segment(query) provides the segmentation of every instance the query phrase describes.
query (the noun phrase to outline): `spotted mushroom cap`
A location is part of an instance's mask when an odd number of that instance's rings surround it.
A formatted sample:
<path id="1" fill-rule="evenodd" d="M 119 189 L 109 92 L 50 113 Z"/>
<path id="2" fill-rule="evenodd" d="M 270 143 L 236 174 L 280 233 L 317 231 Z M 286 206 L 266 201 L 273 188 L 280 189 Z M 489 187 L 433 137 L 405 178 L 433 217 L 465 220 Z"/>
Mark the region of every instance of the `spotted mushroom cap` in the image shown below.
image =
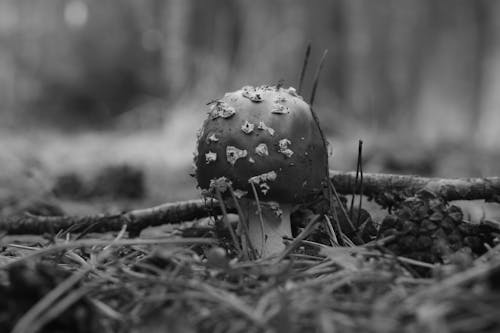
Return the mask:
<path id="1" fill-rule="evenodd" d="M 313 119 L 309 105 L 297 94 L 294 88 L 283 89 L 272 86 L 253 87 L 247 86 L 235 92 L 226 93 L 224 97 L 211 103 L 208 115 L 199 133 L 195 156 L 196 176 L 199 187 L 210 192 L 216 185 L 224 193 L 224 182 L 230 181 L 237 195 L 253 198 L 252 183 L 255 187 L 261 200 L 297 203 L 307 200 L 310 196 L 320 191 L 326 175 L 325 165 L 327 157 L 319 130 Z"/>

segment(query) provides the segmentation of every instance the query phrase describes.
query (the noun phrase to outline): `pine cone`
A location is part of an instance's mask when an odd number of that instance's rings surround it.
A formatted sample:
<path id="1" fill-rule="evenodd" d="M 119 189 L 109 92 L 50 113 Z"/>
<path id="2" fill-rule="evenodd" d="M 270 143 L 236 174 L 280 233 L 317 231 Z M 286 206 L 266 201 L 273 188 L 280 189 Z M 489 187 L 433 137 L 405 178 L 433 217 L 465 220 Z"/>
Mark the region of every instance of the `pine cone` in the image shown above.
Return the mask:
<path id="1" fill-rule="evenodd" d="M 395 254 L 431 263 L 441 263 L 446 261 L 446 257 L 459 250 L 466 250 L 475 256 L 479 256 L 487 251 L 485 244 L 492 246 L 495 238 L 495 230 L 485 225 L 471 223 L 463 221 L 463 214 L 460 208 L 454 205 L 449 206 L 440 198 L 431 198 L 413 197 L 404 201 L 396 210 L 394 214 L 386 216 L 381 225 L 378 234 L 378 238 L 395 235 L 395 239 L 387 244 L 387 248 Z"/>

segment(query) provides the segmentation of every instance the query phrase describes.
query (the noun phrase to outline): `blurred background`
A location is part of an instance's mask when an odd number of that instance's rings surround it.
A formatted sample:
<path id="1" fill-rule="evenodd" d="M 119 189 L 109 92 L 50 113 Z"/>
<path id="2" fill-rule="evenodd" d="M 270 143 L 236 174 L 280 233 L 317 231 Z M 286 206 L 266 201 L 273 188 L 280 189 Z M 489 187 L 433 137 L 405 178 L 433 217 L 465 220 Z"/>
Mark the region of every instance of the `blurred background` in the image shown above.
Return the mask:
<path id="1" fill-rule="evenodd" d="M 311 42 L 312 52 L 303 95 L 308 101 L 313 77 L 323 50 L 328 49 L 328 55 L 321 77 L 315 106 L 333 148 L 331 168 L 345 170 L 355 169 L 358 139 L 364 141 L 364 172 L 412 173 L 428 176 L 455 177 L 499 175 L 500 168 L 500 2 L 491 0 L 317 0 L 311 1 L 289 0 L 210 0 L 120 0 L 0 0 L 0 202 L 21 197 L 50 197 L 55 195 L 92 198 L 109 195 L 105 189 L 85 188 L 88 183 L 103 187 L 110 175 L 119 174 L 118 183 L 128 183 L 125 199 L 140 199 L 149 204 L 198 197 L 194 180 L 189 177 L 196 130 L 206 116 L 206 102 L 245 85 L 273 84 L 283 79 L 286 86 L 297 86 L 306 46 Z"/>

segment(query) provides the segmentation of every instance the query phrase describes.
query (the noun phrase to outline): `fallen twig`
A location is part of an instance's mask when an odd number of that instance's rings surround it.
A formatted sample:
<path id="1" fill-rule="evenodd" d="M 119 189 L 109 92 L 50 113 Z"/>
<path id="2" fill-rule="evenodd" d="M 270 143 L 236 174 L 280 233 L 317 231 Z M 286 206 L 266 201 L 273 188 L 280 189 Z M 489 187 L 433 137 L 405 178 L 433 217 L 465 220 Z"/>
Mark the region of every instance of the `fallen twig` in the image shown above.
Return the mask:
<path id="1" fill-rule="evenodd" d="M 216 201 L 208 200 L 193 200 L 169 203 L 149 208 L 134 210 L 118 214 L 108 215 L 103 214 L 91 216 L 53 216 L 49 217 L 27 214 L 22 216 L 8 217 L 0 218 L 0 231 L 4 231 L 8 234 L 43 234 L 53 231 L 58 231 L 67 229 L 71 227 L 73 232 L 78 232 L 90 228 L 92 232 L 98 232 L 119 231 L 125 223 L 127 226 L 127 230 L 134 236 L 138 235 L 142 230 L 148 227 L 166 224 L 173 224 L 196 219 L 208 216 L 212 214 L 216 215 L 220 215 L 220 208 Z"/>
<path id="2" fill-rule="evenodd" d="M 453 179 L 441 178 L 430 178 L 411 175 L 380 174 L 378 173 L 363 173 L 363 194 L 367 196 L 375 196 L 384 192 L 394 192 L 399 191 L 411 196 L 423 190 L 432 192 L 447 201 L 458 200 L 483 200 L 495 202 L 500 202 L 500 177 L 470 178 L 457 178 Z M 330 177 L 338 192 L 344 194 L 350 194 L 356 178 L 356 172 L 343 172 L 330 170 Z M 359 194 L 360 189 L 356 188 L 355 194 Z"/>
<path id="3" fill-rule="evenodd" d="M 71 227 L 74 233 L 89 228 L 94 232 L 120 231 L 123 225 L 127 223 L 127 229 L 134 236 L 138 235 L 140 231 L 148 227 L 166 224 L 174 224 L 213 215 L 221 215 L 220 208 L 216 200 L 207 201 L 202 199 L 168 203 L 150 208 L 135 210 L 118 214 L 108 215 L 82 216 L 67 216 L 47 217 L 28 215 L 13 217 L 0 217 L 0 230 L 10 234 L 40 234 L 63 230 Z M 409 196 L 423 190 L 431 191 L 446 200 L 482 200 L 500 202 L 500 177 L 447 179 L 443 178 L 430 178 L 406 175 L 363 173 L 363 194 L 369 196 L 375 196 L 385 192 L 401 192 Z M 355 172 L 330 171 L 330 177 L 338 193 L 343 194 L 352 194 L 352 190 L 356 177 Z M 359 189 L 355 189 L 357 195 Z"/>

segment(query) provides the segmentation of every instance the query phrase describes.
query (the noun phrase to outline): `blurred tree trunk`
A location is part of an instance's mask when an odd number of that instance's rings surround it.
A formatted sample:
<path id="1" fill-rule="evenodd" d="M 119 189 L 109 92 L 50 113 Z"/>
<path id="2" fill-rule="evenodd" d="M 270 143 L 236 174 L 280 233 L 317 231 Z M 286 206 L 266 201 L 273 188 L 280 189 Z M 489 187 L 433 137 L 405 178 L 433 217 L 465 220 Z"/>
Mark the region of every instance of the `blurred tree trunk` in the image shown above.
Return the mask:
<path id="1" fill-rule="evenodd" d="M 391 127 L 398 126 L 398 130 L 405 135 L 415 138 L 417 134 L 414 125 L 414 120 L 417 112 L 416 107 L 421 87 L 422 77 L 421 69 L 426 64 L 426 57 L 433 42 L 433 37 L 430 19 L 430 1 L 426 0 L 415 1 L 411 0 L 391 0 L 391 11 L 393 15 L 391 19 L 391 28 L 387 37 L 389 41 L 389 49 L 385 50 L 386 56 L 382 57 L 389 61 L 386 68 L 390 73 L 390 86 L 394 91 L 394 110 L 386 109 L 382 115 L 382 122 Z"/>
<path id="2" fill-rule="evenodd" d="M 500 120 L 500 33 L 500 3 L 496 1 L 486 1 L 484 10 L 488 15 L 488 24 L 486 31 L 485 43 L 489 46 L 485 51 L 483 60 L 484 64 L 482 69 L 483 77 L 480 99 L 482 102 L 480 106 L 480 117 L 477 121 L 477 129 L 475 132 L 476 146 L 490 149 L 497 152 L 500 145 L 500 132 L 499 128 Z"/>
<path id="3" fill-rule="evenodd" d="M 360 116 L 373 127 L 383 129 L 392 127 L 396 124 L 403 126 L 405 134 L 413 127 L 400 123 L 401 119 L 411 118 L 414 111 L 414 104 L 418 96 L 421 78 L 420 73 L 427 51 L 430 37 L 428 23 L 429 7 L 429 1 L 401 1 L 391 0 L 380 2 L 372 2 L 360 0 L 343 0 L 343 9 L 346 20 L 346 38 L 345 63 L 347 68 L 345 72 L 346 100 L 351 112 Z"/>
<path id="4" fill-rule="evenodd" d="M 306 46 L 304 42 L 306 36 L 307 28 L 306 11 L 307 4 L 296 0 L 289 1 L 285 0 L 271 1 L 262 0 L 252 1 L 239 0 L 238 4 L 242 13 L 242 38 L 243 42 L 240 48 L 236 66 L 243 71 L 246 82 L 240 82 L 236 85 L 247 84 L 257 84 L 276 83 L 281 79 L 285 79 L 285 84 L 295 86 L 300 69 L 302 57 Z"/>
<path id="5" fill-rule="evenodd" d="M 476 13 L 475 3 L 465 0 L 447 0 L 431 3 L 431 9 L 432 29 L 434 36 L 426 57 L 426 65 L 422 68 L 423 74 L 417 108 L 418 116 L 414 123 L 419 134 L 419 138 L 423 144 L 432 145 L 441 141 L 466 141 L 469 137 L 471 119 L 478 117 L 477 108 L 478 98 L 477 81 L 481 79 L 472 80 L 477 76 L 478 66 L 482 62 L 481 53 L 476 51 L 481 44 L 478 40 Z"/>
<path id="6" fill-rule="evenodd" d="M 192 24 L 189 30 L 189 41 L 193 48 L 191 56 L 193 64 L 192 74 L 196 79 L 193 83 L 194 90 L 203 92 L 203 96 L 218 94 L 222 93 L 221 89 L 229 89 L 234 75 L 234 68 L 238 50 L 245 41 L 241 36 L 241 32 L 243 28 L 243 23 L 242 16 L 246 14 L 240 10 L 238 3 L 232 0 L 213 0 L 209 2 L 196 2 L 190 17 Z M 235 70 L 239 71 L 239 67 Z"/>
<path id="7" fill-rule="evenodd" d="M 17 42 L 19 39 L 19 32 L 20 10 L 13 2 L 0 2 L 0 100 L 2 101 L 0 111 L 1 121 L 9 125 L 12 121 L 18 105 L 18 96 L 16 87 L 18 83 L 18 70 L 17 66 L 13 66 L 16 60 L 16 51 L 18 48 Z M 9 44 L 10 39 L 14 39 L 14 43 Z"/>
<path id="8" fill-rule="evenodd" d="M 189 27 L 192 23 L 189 18 L 192 2 L 191 0 L 165 0 L 160 13 L 162 26 L 161 30 L 163 34 L 163 41 L 161 49 L 162 59 L 162 70 L 166 85 L 169 89 L 169 96 L 174 97 L 179 95 L 188 83 L 189 78 L 190 45 L 188 38 Z"/>

